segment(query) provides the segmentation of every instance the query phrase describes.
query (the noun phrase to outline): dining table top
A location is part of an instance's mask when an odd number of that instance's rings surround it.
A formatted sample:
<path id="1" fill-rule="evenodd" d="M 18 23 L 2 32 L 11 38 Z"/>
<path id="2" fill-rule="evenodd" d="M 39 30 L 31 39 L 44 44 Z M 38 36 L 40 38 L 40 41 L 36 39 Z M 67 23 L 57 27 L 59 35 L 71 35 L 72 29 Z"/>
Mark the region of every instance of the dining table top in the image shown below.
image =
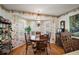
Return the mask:
<path id="1" fill-rule="evenodd" d="M 46 39 L 34 40 L 30 39 L 30 41 L 37 42 L 48 41 Z"/>
<path id="2" fill-rule="evenodd" d="M 40 39 L 40 37 L 38 36 L 31 36 L 31 37 L 30 41 L 34 42 L 38 42 L 47 41 L 47 39 Z"/>

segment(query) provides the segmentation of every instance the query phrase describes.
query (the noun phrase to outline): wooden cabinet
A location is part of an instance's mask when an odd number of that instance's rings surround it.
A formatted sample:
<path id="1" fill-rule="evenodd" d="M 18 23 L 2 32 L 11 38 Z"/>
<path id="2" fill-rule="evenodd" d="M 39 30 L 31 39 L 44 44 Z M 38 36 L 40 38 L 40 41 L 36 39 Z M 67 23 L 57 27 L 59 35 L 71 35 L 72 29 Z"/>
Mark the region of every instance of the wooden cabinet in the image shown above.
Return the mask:
<path id="1" fill-rule="evenodd" d="M 56 42 L 55 42 L 57 46 L 62 47 L 63 47 L 61 40 L 61 34 L 60 33 L 56 33 Z"/>

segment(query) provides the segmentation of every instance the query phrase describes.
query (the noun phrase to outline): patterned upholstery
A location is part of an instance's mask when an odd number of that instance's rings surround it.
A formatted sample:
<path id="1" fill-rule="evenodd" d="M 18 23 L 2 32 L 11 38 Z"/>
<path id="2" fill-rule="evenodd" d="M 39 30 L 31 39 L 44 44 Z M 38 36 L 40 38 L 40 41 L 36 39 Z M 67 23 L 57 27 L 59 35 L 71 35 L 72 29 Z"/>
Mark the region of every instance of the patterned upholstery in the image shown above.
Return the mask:
<path id="1" fill-rule="evenodd" d="M 61 35 L 61 39 L 63 46 L 64 49 L 66 53 L 73 51 L 73 42 L 71 37 L 71 33 L 67 32 L 62 32 Z"/>

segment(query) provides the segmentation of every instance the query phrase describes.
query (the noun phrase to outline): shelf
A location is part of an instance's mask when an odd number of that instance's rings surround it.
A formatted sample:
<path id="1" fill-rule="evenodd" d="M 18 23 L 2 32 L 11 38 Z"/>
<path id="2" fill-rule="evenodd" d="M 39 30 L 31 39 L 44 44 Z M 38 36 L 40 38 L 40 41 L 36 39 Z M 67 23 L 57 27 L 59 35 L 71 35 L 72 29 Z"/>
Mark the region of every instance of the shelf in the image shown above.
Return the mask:
<path id="1" fill-rule="evenodd" d="M 11 42 L 12 37 L 11 39 L 11 35 L 10 32 L 11 34 L 10 30 L 12 29 L 11 26 L 11 22 L 8 20 L 2 17 L 0 17 L 0 51 L 3 52 L 7 53 L 8 52 L 5 52 L 9 50 L 10 51 L 12 49 L 10 47 L 12 46 L 10 40 Z M 5 50 L 6 50 L 6 51 L 2 51 Z M 9 47 L 10 49 L 8 49 Z M 7 48 L 6 49 L 6 47 L 7 47 Z"/>

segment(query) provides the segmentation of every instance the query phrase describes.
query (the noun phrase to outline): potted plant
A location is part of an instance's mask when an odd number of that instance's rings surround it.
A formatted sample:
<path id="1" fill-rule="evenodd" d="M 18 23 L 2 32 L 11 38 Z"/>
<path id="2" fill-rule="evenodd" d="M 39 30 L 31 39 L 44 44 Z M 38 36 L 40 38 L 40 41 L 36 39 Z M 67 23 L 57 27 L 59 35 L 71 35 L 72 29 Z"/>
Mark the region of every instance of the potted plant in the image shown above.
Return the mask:
<path id="1" fill-rule="evenodd" d="M 25 32 L 27 32 L 28 39 L 30 39 L 30 37 L 31 27 L 29 25 L 26 29 L 25 27 Z"/>
<path id="2" fill-rule="evenodd" d="M 28 33 L 26 34 L 30 34 L 31 30 L 31 27 L 29 25 L 26 29 L 25 27 L 25 31 Z"/>

